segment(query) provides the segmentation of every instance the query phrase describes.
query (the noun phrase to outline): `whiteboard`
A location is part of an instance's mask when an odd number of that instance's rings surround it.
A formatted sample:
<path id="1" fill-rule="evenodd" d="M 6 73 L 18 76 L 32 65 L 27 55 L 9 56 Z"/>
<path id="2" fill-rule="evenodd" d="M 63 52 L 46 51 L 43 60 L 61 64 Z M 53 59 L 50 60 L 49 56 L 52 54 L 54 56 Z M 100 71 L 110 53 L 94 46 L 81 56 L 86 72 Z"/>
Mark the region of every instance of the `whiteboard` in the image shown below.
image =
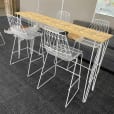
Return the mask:
<path id="1" fill-rule="evenodd" d="M 97 0 L 96 11 L 95 12 L 99 14 L 110 16 L 114 17 L 114 0 Z"/>

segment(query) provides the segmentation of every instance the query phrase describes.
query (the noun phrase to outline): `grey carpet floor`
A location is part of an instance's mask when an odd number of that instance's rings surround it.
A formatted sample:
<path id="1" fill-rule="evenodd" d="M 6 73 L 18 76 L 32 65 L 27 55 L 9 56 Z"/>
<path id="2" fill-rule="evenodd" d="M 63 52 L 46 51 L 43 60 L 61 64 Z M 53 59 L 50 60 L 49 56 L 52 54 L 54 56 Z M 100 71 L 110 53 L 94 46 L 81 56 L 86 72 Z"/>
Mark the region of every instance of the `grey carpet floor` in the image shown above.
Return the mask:
<path id="1" fill-rule="evenodd" d="M 80 90 L 66 110 L 64 107 L 65 101 L 67 93 L 68 86 L 68 77 L 66 73 L 58 69 L 58 71 L 56 77 L 52 80 L 45 86 L 38 90 L 36 88 L 40 73 L 40 72 L 36 73 L 36 74 L 29 78 L 26 77 L 28 65 L 29 60 L 26 60 L 23 62 L 18 63 L 13 65 L 9 65 L 10 56 L 13 43 L 13 37 L 12 35 L 8 35 L 3 33 L 4 28 L 8 29 L 8 26 L 7 21 L 5 17 L 1 17 L 3 18 L 0 18 L 0 30 L 2 33 L 5 39 L 6 45 L 1 47 L 0 48 L 0 114 L 114 114 L 114 77 L 113 73 L 108 72 L 101 69 L 98 78 L 95 89 L 95 91 L 90 93 L 87 101 L 84 105 L 81 101 L 84 87 L 85 79 L 85 77 L 82 77 L 81 80 Z M 37 64 L 33 64 L 33 69 L 35 69 Z M 84 69 L 82 73 L 85 73 Z"/>

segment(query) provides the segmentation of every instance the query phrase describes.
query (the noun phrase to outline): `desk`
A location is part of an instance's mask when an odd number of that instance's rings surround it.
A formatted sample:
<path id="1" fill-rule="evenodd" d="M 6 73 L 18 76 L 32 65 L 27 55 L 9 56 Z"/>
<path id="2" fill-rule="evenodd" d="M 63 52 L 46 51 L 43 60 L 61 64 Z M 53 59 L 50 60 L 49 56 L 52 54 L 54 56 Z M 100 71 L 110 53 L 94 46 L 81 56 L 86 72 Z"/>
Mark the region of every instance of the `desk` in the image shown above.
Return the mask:
<path id="1" fill-rule="evenodd" d="M 96 81 L 100 68 L 103 58 L 105 54 L 105 53 L 108 43 L 109 39 L 113 36 L 110 34 L 106 34 L 108 33 L 101 32 L 88 28 L 77 25 L 67 22 L 57 19 L 47 16 L 37 13 L 29 12 L 16 12 L 16 14 L 21 16 L 27 19 L 29 19 L 35 21 L 44 25 L 44 26 L 46 25 L 51 26 L 58 29 L 65 31 L 68 31 L 69 33 L 69 34 L 73 40 L 78 41 L 82 38 L 80 37 L 85 37 L 89 39 L 94 41 L 92 52 L 91 58 L 90 61 L 89 67 L 87 68 L 88 70 L 86 81 L 83 97 L 83 102 L 86 102 L 90 89 L 94 90 L 95 85 Z M 96 53 L 94 61 L 93 62 L 93 66 L 92 64 L 93 54 L 97 44 L 98 44 L 97 49 L 97 53 Z"/>

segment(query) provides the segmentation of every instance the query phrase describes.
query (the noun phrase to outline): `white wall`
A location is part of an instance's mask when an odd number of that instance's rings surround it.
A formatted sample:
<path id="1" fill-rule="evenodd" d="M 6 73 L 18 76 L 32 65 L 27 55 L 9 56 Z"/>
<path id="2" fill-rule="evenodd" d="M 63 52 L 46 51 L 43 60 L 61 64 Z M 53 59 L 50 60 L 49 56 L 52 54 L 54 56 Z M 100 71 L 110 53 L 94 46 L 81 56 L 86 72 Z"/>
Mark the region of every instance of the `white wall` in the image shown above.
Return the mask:
<path id="1" fill-rule="evenodd" d="M 39 0 L 40 2 L 40 7 L 39 5 L 40 9 L 39 7 L 41 13 L 54 17 L 56 16 L 57 11 L 61 8 L 61 4 L 60 0 Z"/>
<path id="2" fill-rule="evenodd" d="M 96 0 L 66 0 L 64 9 L 66 10 L 70 10 L 68 11 L 71 12 L 72 20 L 75 19 L 89 21 L 92 19 L 93 14 L 95 7 L 94 3 L 95 4 L 96 4 Z"/>
<path id="3" fill-rule="evenodd" d="M 92 18 L 96 4 L 96 1 L 98 0 L 64 0 L 65 1 L 64 5 L 64 9 L 70 12 L 71 14 L 71 21 L 73 21 L 75 19 L 85 21 L 89 21 L 89 23 L 92 19 Z M 56 15 L 57 11 L 61 9 L 61 2 L 62 0 L 39 0 L 40 2 L 40 13 L 42 13 L 49 16 L 56 17 Z M 32 11 L 37 12 L 37 0 L 20 0 L 20 10 L 23 11 Z M 106 16 L 99 16 L 100 18 L 109 20 L 111 23 L 111 27 L 113 27 L 114 29 L 114 18 Z"/>
<path id="4" fill-rule="evenodd" d="M 39 0 L 39 4 L 40 2 L 39 7 L 39 12 L 50 16 L 55 17 L 56 13 L 60 8 L 61 7 L 61 3 L 60 0 Z M 23 11 L 32 11 L 37 12 L 38 10 L 37 5 L 38 7 L 37 3 L 38 5 L 38 1 L 36 0 L 29 0 L 29 3 L 28 0 L 20 0 L 20 10 Z"/>
<path id="5" fill-rule="evenodd" d="M 37 1 L 38 0 L 20 0 L 20 11 L 36 11 Z"/>

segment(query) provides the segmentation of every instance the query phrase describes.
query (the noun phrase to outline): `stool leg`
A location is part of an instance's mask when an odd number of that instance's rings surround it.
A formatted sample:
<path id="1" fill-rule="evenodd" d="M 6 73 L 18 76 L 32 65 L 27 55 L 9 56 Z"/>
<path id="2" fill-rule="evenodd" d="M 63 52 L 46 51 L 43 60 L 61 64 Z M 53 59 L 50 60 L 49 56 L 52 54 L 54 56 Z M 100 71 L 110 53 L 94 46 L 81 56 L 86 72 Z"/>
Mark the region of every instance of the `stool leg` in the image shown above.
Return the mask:
<path id="1" fill-rule="evenodd" d="M 29 59 L 29 44 L 28 46 L 29 41 L 27 40 L 26 39 L 27 49 L 27 53 Z"/>
<path id="2" fill-rule="evenodd" d="M 40 76 L 38 83 L 37 88 L 38 89 L 45 85 L 46 84 L 52 79 L 55 77 L 56 73 L 57 60 L 57 56 L 56 58 L 55 56 L 54 65 L 49 68 L 45 71 L 44 70 L 47 58 L 48 54 L 47 52 L 44 62 Z M 49 78 L 41 84 L 40 85 L 41 81 L 41 80 L 45 73 L 52 69 L 54 67 L 55 67 L 54 74 Z M 43 56 L 44 56 L 44 55 L 43 54 Z"/>
<path id="3" fill-rule="evenodd" d="M 41 77 L 42 79 L 43 72 L 47 58 L 48 54 L 47 52 L 44 62 L 40 76 L 38 83 L 37 88 L 38 89 L 44 85 L 45 84 L 41 85 L 40 86 Z M 44 55 L 43 56 L 44 58 Z"/>
<path id="4" fill-rule="evenodd" d="M 77 57 L 75 63 L 72 76 L 70 84 L 68 91 L 67 97 L 65 105 L 65 107 L 66 109 L 69 104 L 73 99 L 77 93 L 79 89 L 80 75 L 79 77 L 74 83 L 73 81 L 75 73 L 76 65 L 78 60 Z M 78 83 L 78 88 L 75 92 L 71 98 L 69 98 L 72 87 L 77 83 Z"/>
<path id="5" fill-rule="evenodd" d="M 25 41 L 23 40 L 18 39 L 16 36 L 15 36 L 12 50 L 10 60 L 10 65 L 11 65 L 24 60 L 28 58 L 29 58 L 28 45 L 28 43 L 26 41 L 27 45 L 25 48 L 21 48 L 21 41 Z M 27 56 L 26 57 L 22 57 L 21 59 L 21 51 L 24 51 L 22 50 L 27 50 Z M 18 54 L 16 59 L 18 59 L 13 61 L 13 55 L 17 53 Z M 16 43 L 17 40 L 18 46 L 17 44 L 18 49 L 15 49 Z"/>
<path id="6" fill-rule="evenodd" d="M 30 54 L 30 58 L 28 70 L 27 77 L 30 77 L 30 71 L 32 59 L 32 55 L 34 54 Z"/>
<path id="7" fill-rule="evenodd" d="M 43 37 L 41 35 L 41 40 L 39 49 L 39 53 L 40 55 L 44 54 L 44 51 L 43 46 L 44 48 L 43 43 Z"/>
<path id="8" fill-rule="evenodd" d="M 10 66 L 12 64 L 12 60 L 14 51 L 16 41 L 16 37 L 15 35 L 13 46 L 10 59 Z"/>
<path id="9" fill-rule="evenodd" d="M 18 59 L 20 59 L 20 55 L 21 45 L 21 41 L 22 40 L 18 39 Z"/>
<path id="10" fill-rule="evenodd" d="M 3 37 L 0 31 L 0 35 L 3 43 L 0 44 L 0 46 L 6 45 L 5 44 L 5 42 Z"/>
<path id="11" fill-rule="evenodd" d="M 79 78 L 81 78 L 82 65 L 83 53 L 81 55 L 80 67 L 79 74 L 80 77 Z M 80 79 L 79 79 L 79 84 L 78 87 L 80 84 Z"/>
<path id="12" fill-rule="evenodd" d="M 33 52 L 34 42 L 34 39 L 33 39 L 31 40 L 30 41 L 30 53 L 32 56 Z"/>
<path id="13" fill-rule="evenodd" d="M 43 55 L 39 54 L 39 52 L 37 52 L 34 50 L 34 39 L 30 40 L 30 61 L 29 61 L 28 73 L 27 73 L 27 77 L 29 77 L 36 73 L 42 69 L 42 67 L 38 68 L 38 69 L 31 72 L 31 68 L 32 68 L 32 63 L 37 61 L 43 59 L 42 62 L 44 62 Z M 38 58 L 35 58 L 33 57 L 33 53 L 35 53 L 38 54 L 39 57 Z M 34 59 L 33 58 L 34 58 Z"/>

